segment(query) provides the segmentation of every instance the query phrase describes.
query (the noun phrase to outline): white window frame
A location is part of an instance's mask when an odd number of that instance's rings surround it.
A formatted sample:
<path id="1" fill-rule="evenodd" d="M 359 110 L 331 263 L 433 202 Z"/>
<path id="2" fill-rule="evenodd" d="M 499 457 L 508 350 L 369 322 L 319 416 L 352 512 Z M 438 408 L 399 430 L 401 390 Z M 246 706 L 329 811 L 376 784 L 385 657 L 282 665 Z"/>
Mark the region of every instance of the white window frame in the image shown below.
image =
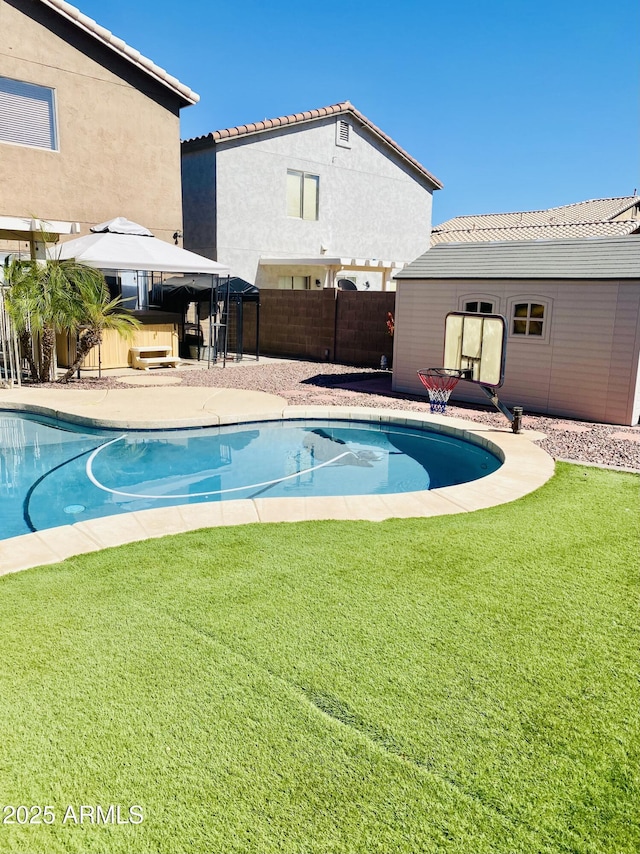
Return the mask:
<path id="1" fill-rule="evenodd" d="M 527 294 L 510 298 L 508 304 L 508 337 L 514 341 L 522 341 L 544 343 L 549 343 L 551 320 L 552 302 L 550 298 Z M 538 321 L 542 322 L 542 335 L 529 333 L 529 323 Z M 515 317 L 516 305 L 528 304 L 527 317 Z M 514 323 L 517 319 L 526 321 L 526 332 L 514 332 Z M 539 305 L 543 307 L 543 315 L 541 319 L 531 315 L 531 305 Z"/>
<path id="2" fill-rule="evenodd" d="M 55 91 L 53 88 L 0 76 L 0 116 L 4 115 L 4 121 L 0 118 L 0 143 L 17 145 L 51 151 L 59 151 L 58 128 Z"/>
<path id="3" fill-rule="evenodd" d="M 278 290 L 310 290 L 310 276 L 278 276 Z M 304 287 L 296 287 L 296 284 L 300 285 L 303 281 L 304 279 Z"/>
<path id="4" fill-rule="evenodd" d="M 292 169 L 287 169 L 287 216 L 292 219 L 300 219 L 308 221 L 318 221 L 319 217 L 319 186 L 320 176 L 300 170 Z M 290 179 L 296 176 L 299 180 L 299 210 L 298 214 L 293 214 L 289 212 L 289 197 Z M 315 181 L 315 203 L 314 216 L 305 216 L 305 189 L 308 179 Z"/>

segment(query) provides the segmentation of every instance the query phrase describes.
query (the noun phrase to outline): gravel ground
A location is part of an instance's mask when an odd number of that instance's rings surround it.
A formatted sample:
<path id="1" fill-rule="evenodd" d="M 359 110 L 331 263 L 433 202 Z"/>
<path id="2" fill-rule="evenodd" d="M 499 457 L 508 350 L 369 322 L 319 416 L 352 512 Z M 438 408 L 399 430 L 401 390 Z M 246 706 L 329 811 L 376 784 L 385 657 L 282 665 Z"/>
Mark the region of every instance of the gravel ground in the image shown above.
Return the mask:
<path id="1" fill-rule="evenodd" d="M 154 376 L 158 376 L 158 385 L 170 373 L 179 379 L 180 386 L 221 387 L 263 391 L 284 397 L 293 405 L 352 405 L 429 412 L 429 401 L 423 397 L 391 393 L 391 373 L 327 363 L 318 363 L 290 360 L 259 363 L 245 362 L 225 368 L 199 369 L 188 365 L 177 371 L 166 369 L 145 375 L 145 384 L 154 385 Z M 522 427 L 544 433 L 547 437 L 538 443 L 554 458 L 603 466 L 610 466 L 640 471 L 640 426 L 626 427 L 531 414 L 525 411 Z M 447 413 L 476 422 L 498 426 L 506 426 L 505 417 L 493 409 L 462 404 L 447 406 Z M 69 388 L 119 388 L 128 385 L 124 376 L 109 376 L 101 379 L 85 377 L 70 381 Z"/>

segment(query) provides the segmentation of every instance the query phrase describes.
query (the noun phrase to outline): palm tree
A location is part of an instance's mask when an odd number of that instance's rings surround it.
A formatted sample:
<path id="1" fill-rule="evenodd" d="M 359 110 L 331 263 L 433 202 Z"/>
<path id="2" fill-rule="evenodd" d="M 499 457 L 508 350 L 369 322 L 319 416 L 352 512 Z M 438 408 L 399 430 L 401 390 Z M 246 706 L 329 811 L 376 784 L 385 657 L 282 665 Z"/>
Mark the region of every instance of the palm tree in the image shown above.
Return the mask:
<path id="1" fill-rule="evenodd" d="M 104 277 L 100 271 L 72 260 L 33 260 L 27 261 L 13 261 L 4 275 L 9 287 L 6 304 L 19 337 L 21 349 L 28 362 L 32 378 L 36 382 L 48 382 L 52 379 L 56 332 L 77 333 L 77 347 L 75 361 L 61 380 L 67 382 L 89 351 L 101 342 L 103 329 L 112 329 L 129 336 L 140 323 L 130 314 L 119 310 L 120 299 L 110 300 Z"/>
<path id="2" fill-rule="evenodd" d="M 38 368 L 35 361 L 30 320 L 32 301 L 30 296 L 31 290 L 31 284 L 29 280 L 30 271 L 27 265 L 15 260 L 4 270 L 4 282 L 11 287 L 5 295 L 5 305 L 18 338 L 21 355 L 27 360 L 31 377 L 35 382 L 38 378 Z"/>
<path id="3" fill-rule="evenodd" d="M 47 382 L 52 378 L 56 332 L 68 330 L 73 316 L 74 280 L 77 275 L 74 262 L 58 261 L 40 261 L 33 259 L 28 261 L 14 260 L 9 266 L 4 278 L 9 285 L 7 307 L 19 337 L 22 351 L 28 362 L 32 377 L 35 382 Z"/>
<path id="4" fill-rule="evenodd" d="M 86 267 L 82 276 L 77 276 L 74 281 L 75 301 L 73 330 L 77 334 L 75 356 L 73 362 L 58 382 L 66 383 L 80 367 L 88 353 L 96 346 L 101 345 L 104 330 L 113 330 L 124 337 L 130 338 L 141 322 L 127 310 L 122 310 L 122 301 L 120 297 L 110 300 L 108 290 L 103 275 L 96 270 Z M 77 268 L 85 265 L 76 265 Z"/>

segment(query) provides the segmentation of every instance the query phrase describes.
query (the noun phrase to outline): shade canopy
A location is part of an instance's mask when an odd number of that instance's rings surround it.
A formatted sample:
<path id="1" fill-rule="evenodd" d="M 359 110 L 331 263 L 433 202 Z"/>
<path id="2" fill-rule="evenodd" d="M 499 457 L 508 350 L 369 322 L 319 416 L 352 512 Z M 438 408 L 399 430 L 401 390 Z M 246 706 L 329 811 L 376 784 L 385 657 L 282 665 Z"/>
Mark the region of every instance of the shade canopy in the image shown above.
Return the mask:
<path id="1" fill-rule="evenodd" d="M 226 266 L 154 237 L 143 227 L 119 217 L 115 220 L 96 226 L 101 231 L 63 243 L 49 250 L 50 257 L 61 260 L 70 259 L 103 270 L 129 270 L 155 272 L 214 274 L 226 277 L 230 271 Z"/>
<path id="2" fill-rule="evenodd" d="M 90 228 L 91 233 L 103 233 L 107 232 L 111 233 L 128 234 L 151 237 L 155 236 L 146 227 L 132 221 L 128 220 L 124 217 L 117 217 L 117 218 L 104 222 Z"/>
<path id="3" fill-rule="evenodd" d="M 211 281 L 209 276 L 195 276 L 172 277 L 164 281 L 158 288 L 163 300 L 176 301 L 183 300 L 189 302 L 205 301 L 209 299 L 211 288 Z M 259 289 L 254 285 L 239 277 L 229 277 L 228 282 L 228 294 L 231 301 L 239 299 L 246 301 L 259 301 Z M 225 281 L 224 290 L 226 295 L 227 285 Z"/>

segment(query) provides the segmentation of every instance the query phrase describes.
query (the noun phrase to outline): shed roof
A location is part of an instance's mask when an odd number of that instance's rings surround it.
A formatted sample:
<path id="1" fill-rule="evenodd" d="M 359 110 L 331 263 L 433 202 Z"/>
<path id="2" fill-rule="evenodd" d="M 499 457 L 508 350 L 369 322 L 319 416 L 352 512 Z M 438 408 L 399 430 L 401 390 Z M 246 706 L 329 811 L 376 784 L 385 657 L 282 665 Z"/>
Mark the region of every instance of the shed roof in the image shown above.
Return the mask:
<path id="1" fill-rule="evenodd" d="M 640 279 L 640 238 L 628 235 L 620 237 L 531 241 L 508 241 L 476 243 L 444 243 L 431 248 L 397 274 L 396 279 L 570 279 L 576 280 L 597 279 Z"/>
<path id="2" fill-rule="evenodd" d="M 349 115 L 394 151 L 415 171 L 428 181 L 436 189 L 442 189 L 443 184 L 420 163 L 358 110 L 348 100 L 336 104 L 308 111 L 292 114 L 248 124 L 214 131 L 206 135 L 186 140 L 182 144 L 184 151 L 214 146 L 218 143 L 231 141 L 289 126 L 307 124 L 330 116 Z"/>
<path id="3" fill-rule="evenodd" d="M 80 29 L 102 43 L 159 83 L 167 88 L 184 101 L 185 105 L 198 103 L 199 95 L 159 66 L 105 28 L 100 25 L 93 19 L 85 15 L 76 7 L 64 0 L 39 0 L 42 4 L 50 8 L 72 23 Z"/>
<path id="4" fill-rule="evenodd" d="M 456 217 L 434 227 L 432 231 L 432 245 L 448 242 L 473 242 L 503 240 L 549 239 L 629 234 L 640 229 L 640 197 L 636 196 L 620 197 L 590 200 L 543 210 L 464 216 Z"/>

